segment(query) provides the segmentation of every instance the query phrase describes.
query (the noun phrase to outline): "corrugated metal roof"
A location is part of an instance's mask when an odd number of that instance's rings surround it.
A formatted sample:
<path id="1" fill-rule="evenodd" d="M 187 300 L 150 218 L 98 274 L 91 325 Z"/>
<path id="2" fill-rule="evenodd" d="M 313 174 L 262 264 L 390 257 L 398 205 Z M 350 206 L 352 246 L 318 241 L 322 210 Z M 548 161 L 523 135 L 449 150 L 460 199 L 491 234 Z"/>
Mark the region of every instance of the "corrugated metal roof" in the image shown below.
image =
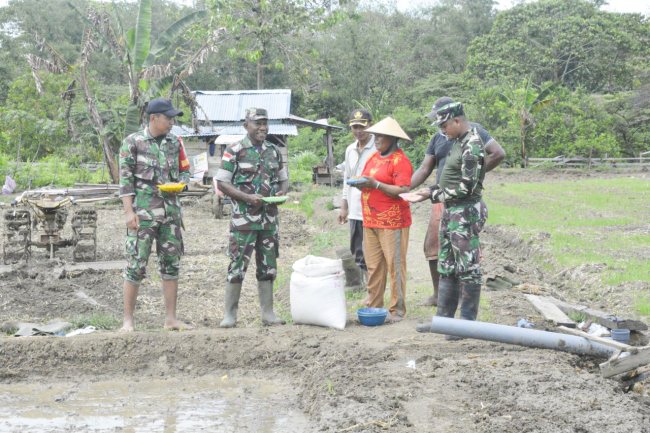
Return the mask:
<path id="1" fill-rule="evenodd" d="M 244 120 L 244 113 L 247 108 L 254 107 L 267 109 L 269 114 L 269 119 L 286 119 L 290 116 L 291 100 L 291 89 L 268 89 L 264 90 L 213 91 L 195 91 L 194 94 L 198 103 L 205 113 L 198 109 L 197 114 L 198 119 L 203 120 L 206 114 L 209 120 L 214 122 L 233 121 L 240 121 Z"/>
<path id="2" fill-rule="evenodd" d="M 215 140 L 215 144 L 226 144 L 226 145 L 235 143 L 243 139 L 245 135 L 221 135 Z"/>
<path id="3" fill-rule="evenodd" d="M 273 124 L 269 123 L 269 135 L 285 135 L 298 136 L 297 125 L 279 124 Z M 227 135 L 246 135 L 246 130 L 241 126 L 234 125 L 232 126 L 227 126 L 222 129 L 220 134 Z"/>
<path id="4" fill-rule="evenodd" d="M 223 135 L 246 135 L 247 133 L 241 124 L 232 123 L 213 127 L 203 126 L 199 128 L 199 133 L 196 133 L 193 128 L 183 125 L 174 125 L 172 128 L 171 133 L 183 137 L 205 137 Z M 296 136 L 298 135 L 297 126 L 292 124 L 284 124 L 277 121 L 269 121 L 269 135 L 287 135 Z"/>
<path id="5" fill-rule="evenodd" d="M 183 137 L 206 137 L 220 135 L 223 127 L 200 126 L 198 134 L 191 126 L 183 125 L 173 125 L 171 131 L 172 134 Z"/>

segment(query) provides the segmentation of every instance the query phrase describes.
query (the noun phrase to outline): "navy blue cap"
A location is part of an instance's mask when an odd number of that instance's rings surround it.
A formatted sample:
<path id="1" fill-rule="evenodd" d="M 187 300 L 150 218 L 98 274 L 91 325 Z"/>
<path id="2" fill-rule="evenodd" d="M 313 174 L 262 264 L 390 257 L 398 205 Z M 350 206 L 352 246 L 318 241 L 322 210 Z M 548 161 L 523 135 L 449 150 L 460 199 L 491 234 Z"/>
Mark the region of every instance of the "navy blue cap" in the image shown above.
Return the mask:
<path id="1" fill-rule="evenodd" d="M 169 117 L 183 116 L 183 112 L 174 108 L 172 104 L 171 100 L 163 98 L 157 98 L 150 101 L 147 105 L 146 110 L 145 110 L 147 114 L 163 114 Z"/>

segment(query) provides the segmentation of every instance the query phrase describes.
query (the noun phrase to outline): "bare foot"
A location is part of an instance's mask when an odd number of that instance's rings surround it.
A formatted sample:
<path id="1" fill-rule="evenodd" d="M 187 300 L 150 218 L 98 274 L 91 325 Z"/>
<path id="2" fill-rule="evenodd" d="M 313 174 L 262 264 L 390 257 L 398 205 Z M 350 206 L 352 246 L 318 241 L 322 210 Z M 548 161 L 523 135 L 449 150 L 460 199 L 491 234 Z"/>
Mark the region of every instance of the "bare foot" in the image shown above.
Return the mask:
<path id="1" fill-rule="evenodd" d="M 119 330 L 118 332 L 122 333 L 133 332 L 134 332 L 134 326 L 131 324 L 124 324 Z"/>
<path id="2" fill-rule="evenodd" d="M 170 321 L 165 323 L 164 328 L 165 330 L 176 331 L 181 331 L 190 330 L 194 329 L 194 326 L 188 323 L 183 322 L 179 320 L 173 320 L 175 321 Z"/>
<path id="3" fill-rule="evenodd" d="M 403 320 L 403 317 L 400 316 L 396 314 L 394 314 L 390 313 L 387 319 L 389 323 L 395 323 L 399 322 Z"/>
<path id="4" fill-rule="evenodd" d="M 422 305 L 425 306 L 437 306 L 437 297 L 433 296 L 429 296 L 426 300 L 423 301 Z"/>

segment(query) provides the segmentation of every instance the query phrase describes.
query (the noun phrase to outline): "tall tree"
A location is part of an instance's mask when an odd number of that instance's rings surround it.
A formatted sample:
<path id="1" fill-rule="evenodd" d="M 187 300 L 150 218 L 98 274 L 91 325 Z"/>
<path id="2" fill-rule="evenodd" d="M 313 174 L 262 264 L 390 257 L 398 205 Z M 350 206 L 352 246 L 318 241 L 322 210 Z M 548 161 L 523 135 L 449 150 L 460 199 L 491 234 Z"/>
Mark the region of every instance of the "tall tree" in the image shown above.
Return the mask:
<path id="1" fill-rule="evenodd" d="M 265 73 L 274 70 L 284 70 L 287 64 L 295 64 L 299 67 L 307 67 L 311 58 L 310 51 L 305 52 L 285 43 L 288 36 L 312 32 L 336 21 L 339 14 L 331 9 L 329 0 L 206 0 L 213 15 L 215 22 L 227 29 L 229 33 L 236 35 L 236 39 L 227 54 L 235 58 L 242 58 L 254 64 L 256 69 L 256 87 L 261 90 L 265 85 Z"/>
<path id="2" fill-rule="evenodd" d="M 650 22 L 640 14 L 622 14 L 599 11 L 598 6 L 603 1 L 569 0 L 541 0 L 536 2 L 519 5 L 498 15 L 489 34 L 474 40 L 469 49 L 467 71 L 470 76 L 483 80 L 497 82 L 505 78 L 519 80 L 530 77 L 536 85 L 549 81 L 573 88 L 583 87 L 589 91 L 613 91 L 632 87 L 640 67 L 650 54 Z"/>

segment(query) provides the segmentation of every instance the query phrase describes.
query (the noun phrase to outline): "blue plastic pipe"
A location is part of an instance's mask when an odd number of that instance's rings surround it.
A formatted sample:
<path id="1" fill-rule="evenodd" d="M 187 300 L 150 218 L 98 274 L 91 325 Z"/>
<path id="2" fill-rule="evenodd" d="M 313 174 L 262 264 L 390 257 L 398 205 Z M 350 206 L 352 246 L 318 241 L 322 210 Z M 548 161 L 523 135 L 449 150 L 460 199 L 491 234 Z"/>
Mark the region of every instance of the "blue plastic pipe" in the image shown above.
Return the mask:
<path id="1" fill-rule="evenodd" d="M 529 347 L 558 350 L 576 354 L 610 358 L 618 349 L 601 344 L 583 337 L 532 329 L 475 321 L 456 319 L 434 316 L 432 319 L 430 332 L 461 337 L 479 339 L 509 344 L 519 345 Z"/>

